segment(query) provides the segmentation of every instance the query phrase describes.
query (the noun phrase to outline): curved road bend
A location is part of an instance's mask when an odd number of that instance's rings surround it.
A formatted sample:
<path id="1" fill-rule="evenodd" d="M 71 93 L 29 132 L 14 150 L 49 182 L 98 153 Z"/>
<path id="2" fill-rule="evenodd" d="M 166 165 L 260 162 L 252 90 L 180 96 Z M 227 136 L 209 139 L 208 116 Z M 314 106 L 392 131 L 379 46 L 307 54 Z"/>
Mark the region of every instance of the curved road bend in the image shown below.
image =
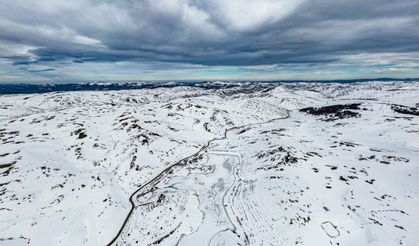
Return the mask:
<path id="1" fill-rule="evenodd" d="M 122 233 L 123 230 L 130 218 L 135 208 L 135 204 L 133 200 L 135 196 L 141 195 L 142 190 L 148 186 L 153 183 L 156 183 L 163 178 L 162 177 L 174 167 L 182 164 L 188 160 L 188 159 L 193 158 L 197 156 L 208 148 L 212 142 L 227 139 L 227 134 L 231 131 L 236 130 L 247 127 L 266 124 L 279 120 L 287 119 L 290 115 L 289 110 L 286 110 L 286 115 L 283 117 L 276 118 L 261 122 L 248 124 L 239 126 L 232 127 L 225 130 L 223 136 L 214 138 L 210 140 L 204 145 L 195 153 L 180 160 L 169 166 L 162 171 L 158 174 L 152 179 L 140 187 L 129 197 L 129 201 L 131 205 L 131 208 L 117 234 L 108 245 L 109 246 L 113 245 Z"/>

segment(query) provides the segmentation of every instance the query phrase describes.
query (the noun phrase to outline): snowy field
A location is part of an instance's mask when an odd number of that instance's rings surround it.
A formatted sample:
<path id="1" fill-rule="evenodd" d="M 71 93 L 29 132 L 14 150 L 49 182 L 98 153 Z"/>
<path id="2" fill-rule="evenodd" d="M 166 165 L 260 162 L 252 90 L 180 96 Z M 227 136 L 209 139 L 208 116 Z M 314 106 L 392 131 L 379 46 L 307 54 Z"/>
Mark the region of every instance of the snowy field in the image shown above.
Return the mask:
<path id="1" fill-rule="evenodd" d="M 159 88 L 138 90 L 71 92 L 0 96 L 0 245 L 274 245 L 419 245 L 419 83 L 389 82 L 370 82 L 351 84 L 290 83 L 286 84 L 244 84 L 240 86 L 215 89 L 188 87 Z"/>

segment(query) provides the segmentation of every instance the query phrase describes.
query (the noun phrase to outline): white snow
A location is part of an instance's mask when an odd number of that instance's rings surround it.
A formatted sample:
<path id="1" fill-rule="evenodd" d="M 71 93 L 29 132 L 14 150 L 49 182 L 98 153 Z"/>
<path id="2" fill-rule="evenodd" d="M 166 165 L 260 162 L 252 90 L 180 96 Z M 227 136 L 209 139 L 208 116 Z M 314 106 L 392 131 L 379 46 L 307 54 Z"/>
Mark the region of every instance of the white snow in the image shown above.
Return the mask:
<path id="1" fill-rule="evenodd" d="M 115 245 L 232 245 L 419 245 L 419 195 L 419 116 L 398 113 L 391 109 L 391 104 L 419 107 L 419 83 L 385 82 L 348 84 L 294 83 L 257 87 L 247 83 L 235 88 L 214 90 L 191 87 L 179 87 L 121 91 L 73 92 L 0 96 L 0 245 L 108 245 L 111 241 Z M 356 112 L 359 116 L 331 120 L 325 115 L 318 116 L 298 111 L 302 108 L 361 103 Z M 135 206 L 131 213 L 130 195 Z"/>

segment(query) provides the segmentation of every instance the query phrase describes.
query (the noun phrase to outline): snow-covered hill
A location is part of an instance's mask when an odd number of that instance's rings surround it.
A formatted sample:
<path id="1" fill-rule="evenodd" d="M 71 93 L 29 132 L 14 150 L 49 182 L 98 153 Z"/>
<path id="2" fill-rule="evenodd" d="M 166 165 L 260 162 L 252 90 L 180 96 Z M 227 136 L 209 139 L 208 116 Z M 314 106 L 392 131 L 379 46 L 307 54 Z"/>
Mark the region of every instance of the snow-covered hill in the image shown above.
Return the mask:
<path id="1" fill-rule="evenodd" d="M 373 82 L 342 84 L 303 83 L 261 84 L 244 83 L 237 86 L 213 86 L 209 83 L 204 87 L 176 86 L 138 90 L 92 91 L 0 96 L 0 245 L 237 245 L 419 245 L 419 178 L 419 83 L 387 82 Z"/>

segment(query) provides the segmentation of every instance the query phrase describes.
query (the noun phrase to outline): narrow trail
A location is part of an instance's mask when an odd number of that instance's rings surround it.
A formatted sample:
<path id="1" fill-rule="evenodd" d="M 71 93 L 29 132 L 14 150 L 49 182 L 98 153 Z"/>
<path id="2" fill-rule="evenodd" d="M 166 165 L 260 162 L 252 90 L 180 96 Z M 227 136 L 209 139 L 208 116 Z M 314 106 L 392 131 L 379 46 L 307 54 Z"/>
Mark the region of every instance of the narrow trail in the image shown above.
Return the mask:
<path id="1" fill-rule="evenodd" d="M 223 195 L 222 200 L 222 205 L 224 212 L 233 228 L 231 229 L 228 228 L 220 231 L 214 234 L 210 240 L 207 246 L 211 246 L 214 239 L 217 235 L 223 233 L 227 231 L 230 231 L 234 233 L 237 232 L 238 227 L 232 218 L 232 215 L 234 215 L 234 213 L 231 208 L 231 207 L 227 208 L 226 198 L 230 192 L 235 186 L 238 180 L 238 172 L 243 164 L 243 159 L 241 155 L 237 153 L 231 152 L 214 151 L 209 153 L 210 154 L 224 155 L 231 156 L 238 158 L 239 162 L 239 164 L 234 167 L 232 171 L 233 175 L 234 178 L 232 183 L 227 189 Z M 245 237 L 244 237 L 246 241 L 247 237 L 247 236 L 244 232 Z"/>
<path id="2" fill-rule="evenodd" d="M 225 140 L 229 132 L 243 128 L 260 125 L 266 124 L 274 122 L 278 120 L 283 120 L 289 118 L 290 115 L 289 110 L 285 110 L 286 115 L 282 117 L 274 118 L 267 121 L 260 122 L 242 125 L 240 126 L 236 126 L 226 129 L 222 137 L 216 137 L 210 140 L 197 151 L 193 154 L 181 159 L 163 170 L 148 182 L 141 186 L 129 197 L 129 201 L 131 205 L 131 208 L 117 234 L 107 246 L 111 246 L 115 243 L 122 233 L 132 214 L 135 208 L 134 197 L 145 194 L 149 191 L 148 186 L 153 187 L 155 183 L 158 183 L 164 176 L 167 173 L 174 167 L 184 164 L 189 159 L 193 158 L 197 156 L 206 150 L 212 143 L 216 141 Z"/>
<path id="3" fill-rule="evenodd" d="M 231 219 L 232 217 L 225 207 L 225 197 L 226 197 L 228 193 L 237 181 L 237 174 L 235 169 L 236 169 L 241 166 L 242 166 L 243 162 L 242 158 L 240 154 L 234 152 L 215 150 L 211 150 L 206 153 L 208 155 L 225 156 L 229 158 L 234 157 L 232 158 L 237 158 L 238 162 L 238 164 L 233 167 L 233 171 L 232 171 L 234 178 L 232 184 L 227 188 L 222 197 L 222 207 L 227 218 L 227 219 L 232 227 L 233 228 L 227 228 L 214 233 L 210 240 L 208 242 L 207 246 L 211 246 L 212 244 L 211 243 L 218 234 L 229 231 L 233 233 L 235 233 L 237 229 L 236 223 Z M 195 233 L 199 230 L 199 226 L 198 229 L 193 232 L 189 234 L 182 234 L 181 236 L 175 245 L 178 246 L 184 238 L 189 236 Z M 201 220 L 201 224 L 200 227 L 202 225 L 202 221 Z"/>

